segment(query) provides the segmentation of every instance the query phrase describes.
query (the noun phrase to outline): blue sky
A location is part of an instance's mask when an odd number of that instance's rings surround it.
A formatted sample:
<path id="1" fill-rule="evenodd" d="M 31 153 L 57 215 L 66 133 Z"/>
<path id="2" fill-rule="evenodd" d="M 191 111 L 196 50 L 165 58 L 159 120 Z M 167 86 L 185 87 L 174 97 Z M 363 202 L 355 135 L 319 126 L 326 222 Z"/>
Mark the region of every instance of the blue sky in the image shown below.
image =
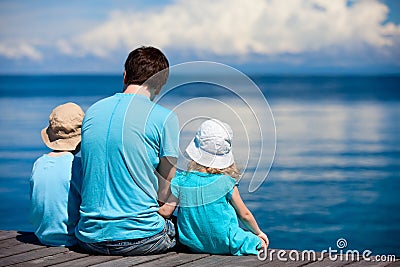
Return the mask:
<path id="1" fill-rule="evenodd" d="M 141 45 L 151 45 L 161 48 L 166 54 L 172 65 L 188 61 L 201 60 L 215 61 L 227 64 L 249 73 L 293 74 L 318 73 L 364 74 L 385 73 L 400 73 L 400 1 L 396 0 L 204 0 L 149 1 L 141 0 L 118 0 L 114 1 L 96 0 L 81 1 L 19 0 L 1 0 L 0 5 L 0 74 L 13 73 L 37 74 L 44 73 L 121 73 L 124 61 L 129 51 Z"/>

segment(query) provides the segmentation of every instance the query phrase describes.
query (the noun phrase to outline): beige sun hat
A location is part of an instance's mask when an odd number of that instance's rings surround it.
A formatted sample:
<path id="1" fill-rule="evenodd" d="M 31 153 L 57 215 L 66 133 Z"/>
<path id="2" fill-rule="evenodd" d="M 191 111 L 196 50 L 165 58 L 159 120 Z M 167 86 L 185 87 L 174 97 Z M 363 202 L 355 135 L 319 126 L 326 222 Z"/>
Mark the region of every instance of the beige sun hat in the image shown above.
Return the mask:
<path id="1" fill-rule="evenodd" d="M 49 123 L 48 127 L 44 128 L 41 132 L 42 139 L 46 146 L 53 150 L 70 151 L 75 150 L 78 145 L 81 141 L 81 133 L 82 121 L 84 116 L 84 112 L 77 104 L 69 102 L 65 104 L 60 105 L 53 109 L 49 117 Z"/>

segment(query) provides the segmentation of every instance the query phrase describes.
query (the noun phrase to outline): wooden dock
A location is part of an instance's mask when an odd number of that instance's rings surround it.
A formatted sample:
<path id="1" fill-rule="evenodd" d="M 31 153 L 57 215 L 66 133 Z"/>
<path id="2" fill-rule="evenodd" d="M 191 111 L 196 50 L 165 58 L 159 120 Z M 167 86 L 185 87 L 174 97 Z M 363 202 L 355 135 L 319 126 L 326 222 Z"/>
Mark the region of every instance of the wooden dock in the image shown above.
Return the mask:
<path id="1" fill-rule="evenodd" d="M 347 266 L 351 267 L 362 266 L 400 266 L 400 260 L 389 262 L 376 262 L 374 258 L 370 261 L 333 261 L 326 257 L 321 260 L 291 261 L 283 261 L 279 260 L 275 257 L 261 261 L 255 256 L 230 256 L 203 254 L 196 254 L 173 252 L 158 255 L 125 257 L 119 256 L 108 256 L 90 255 L 77 248 L 49 247 L 41 245 L 33 233 L 28 232 L 6 231 L 0 231 L 0 266 L 65 266 L 67 267 L 82 266 L 155 266 L 159 267 L 166 266 L 247 266 L 289 266 L 293 267 L 300 266 L 314 267 L 323 266 Z"/>

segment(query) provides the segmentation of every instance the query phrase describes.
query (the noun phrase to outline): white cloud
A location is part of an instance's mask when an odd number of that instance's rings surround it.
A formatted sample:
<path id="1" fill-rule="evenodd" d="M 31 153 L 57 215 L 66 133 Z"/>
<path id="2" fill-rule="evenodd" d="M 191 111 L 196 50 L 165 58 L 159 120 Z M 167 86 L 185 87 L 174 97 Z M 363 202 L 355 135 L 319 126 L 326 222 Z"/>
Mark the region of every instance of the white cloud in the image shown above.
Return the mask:
<path id="1" fill-rule="evenodd" d="M 42 60 L 43 56 L 33 45 L 25 43 L 10 44 L 0 43 L 0 56 L 3 56 L 10 59 L 16 59 L 27 58 L 33 60 Z"/>
<path id="2" fill-rule="evenodd" d="M 344 51 L 348 57 L 354 54 L 361 56 L 368 51 L 378 52 L 378 57 L 393 58 L 399 56 L 395 46 L 400 46 L 400 25 L 386 21 L 390 9 L 380 0 L 266 0 L 204 0 L 200 1 L 176 0 L 163 6 L 143 7 L 134 8 L 135 2 L 124 3 L 125 9 L 111 5 L 106 8 L 96 7 L 94 13 L 92 4 L 67 5 L 55 4 L 49 7 L 40 7 L 33 4 L 25 8 L 23 4 L 9 9 L 4 3 L 0 4 L 3 9 L 0 24 L 8 27 L 0 27 L 0 57 L 12 59 L 27 58 L 33 60 L 43 60 L 56 52 L 73 57 L 83 57 L 112 58 L 140 45 L 153 45 L 161 48 L 177 51 L 183 55 L 207 55 L 227 56 L 239 62 L 265 60 L 267 55 L 270 60 L 277 59 L 281 62 L 287 61 L 300 64 L 311 55 L 329 55 L 331 60 L 335 60 Z"/>
<path id="3" fill-rule="evenodd" d="M 142 44 L 200 53 L 211 53 L 222 56 L 229 55 L 245 56 L 249 54 L 271 55 L 307 53 L 317 51 L 328 51 L 332 49 L 350 51 L 356 51 L 365 46 L 376 48 L 386 48 L 394 45 L 393 40 L 400 35 L 400 26 L 392 23 L 385 23 L 389 10 L 385 4 L 376 0 L 367 0 L 351 1 L 348 5 L 346 0 L 292 0 L 288 1 L 276 0 L 255 0 L 251 1 L 241 0 L 209 0 L 197 1 L 177 0 L 171 4 L 155 10 L 113 10 L 105 22 L 88 31 L 82 33 L 69 40 L 63 40 L 59 42 L 59 48 L 61 52 L 75 56 L 92 55 L 103 57 L 111 56 L 114 51 L 121 48 L 130 49 Z"/>

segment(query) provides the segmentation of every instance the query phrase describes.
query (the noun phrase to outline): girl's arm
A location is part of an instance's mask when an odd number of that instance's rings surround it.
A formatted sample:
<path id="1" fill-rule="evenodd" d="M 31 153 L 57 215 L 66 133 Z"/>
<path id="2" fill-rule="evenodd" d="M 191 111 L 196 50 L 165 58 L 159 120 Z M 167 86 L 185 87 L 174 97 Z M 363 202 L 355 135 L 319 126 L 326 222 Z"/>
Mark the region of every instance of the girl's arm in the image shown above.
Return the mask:
<path id="1" fill-rule="evenodd" d="M 249 230 L 262 239 L 266 246 L 268 246 L 269 242 L 268 238 L 265 233 L 262 232 L 259 227 L 254 217 L 243 201 L 238 190 L 237 186 L 235 186 L 234 189 L 231 200 L 231 203 L 234 208 L 235 209 L 238 216 L 241 221 L 246 227 Z"/>
<path id="2" fill-rule="evenodd" d="M 159 208 L 158 212 L 161 216 L 165 218 L 169 218 L 171 216 L 175 209 L 178 203 L 178 199 L 173 195 L 171 194 L 166 203 Z"/>

